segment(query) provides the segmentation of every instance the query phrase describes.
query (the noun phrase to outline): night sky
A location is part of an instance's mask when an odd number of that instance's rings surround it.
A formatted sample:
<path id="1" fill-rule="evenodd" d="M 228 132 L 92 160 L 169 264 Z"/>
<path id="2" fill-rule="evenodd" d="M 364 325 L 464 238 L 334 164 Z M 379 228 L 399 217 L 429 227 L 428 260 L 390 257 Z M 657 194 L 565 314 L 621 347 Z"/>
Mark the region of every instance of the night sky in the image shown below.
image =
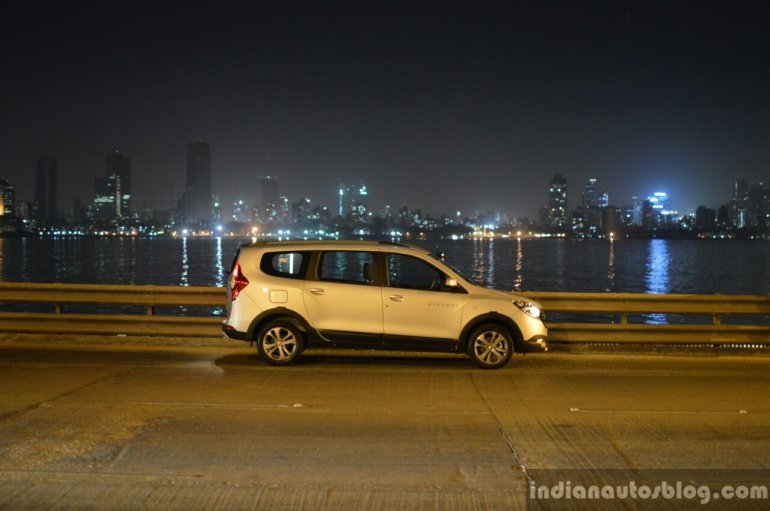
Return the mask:
<path id="1" fill-rule="evenodd" d="M 134 209 L 172 207 L 184 188 L 187 143 L 203 136 L 211 145 L 214 190 L 227 206 L 236 198 L 256 200 L 256 175 L 274 175 L 291 202 L 308 195 L 315 203 L 333 203 L 338 182 L 363 180 L 370 189 L 371 207 L 406 204 L 430 213 L 488 211 L 534 217 L 547 199 L 548 180 L 556 172 L 567 176 L 573 208 L 588 177 L 597 177 L 617 207 L 630 203 L 630 195 L 667 190 L 679 212 L 727 202 L 735 176 L 770 182 L 770 6 L 764 1 L 694 2 L 422 2 L 173 2 L 158 0 L 150 2 L 17 2 L 4 4 L 0 25 L 2 76 L 0 83 L 0 176 L 17 185 L 17 198 L 32 200 L 35 160 L 43 154 L 59 160 L 62 210 L 71 208 L 72 197 L 93 198 L 93 177 L 103 173 L 104 156 L 117 148 L 132 160 Z"/>

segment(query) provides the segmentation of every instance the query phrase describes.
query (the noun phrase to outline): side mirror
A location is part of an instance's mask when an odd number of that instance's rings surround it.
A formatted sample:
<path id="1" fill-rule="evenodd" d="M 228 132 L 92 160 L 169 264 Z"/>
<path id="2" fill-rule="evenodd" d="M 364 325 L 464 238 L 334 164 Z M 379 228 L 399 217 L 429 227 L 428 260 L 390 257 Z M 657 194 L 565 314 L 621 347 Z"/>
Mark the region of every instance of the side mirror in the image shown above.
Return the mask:
<path id="1" fill-rule="evenodd" d="M 460 286 L 459 285 L 456 279 L 451 278 L 447 278 L 444 283 L 445 288 L 457 288 Z"/>

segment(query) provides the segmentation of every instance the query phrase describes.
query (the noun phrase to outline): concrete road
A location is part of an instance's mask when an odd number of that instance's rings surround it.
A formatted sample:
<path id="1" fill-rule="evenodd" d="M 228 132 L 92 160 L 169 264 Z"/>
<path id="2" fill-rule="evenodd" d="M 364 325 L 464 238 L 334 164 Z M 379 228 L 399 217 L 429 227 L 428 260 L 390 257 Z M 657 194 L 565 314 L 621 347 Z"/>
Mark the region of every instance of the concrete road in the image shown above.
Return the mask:
<path id="1" fill-rule="evenodd" d="M 540 469 L 620 469 L 633 472 L 642 469 L 770 469 L 770 358 L 617 354 L 541 354 L 515 357 L 503 371 L 484 371 L 457 357 L 392 357 L 308 352 L 300 365 L 287 368 L 268 367 L 248 347 L 128 347 L 0 343 L 0 509 L 525 509 L 526 477 Z"/>

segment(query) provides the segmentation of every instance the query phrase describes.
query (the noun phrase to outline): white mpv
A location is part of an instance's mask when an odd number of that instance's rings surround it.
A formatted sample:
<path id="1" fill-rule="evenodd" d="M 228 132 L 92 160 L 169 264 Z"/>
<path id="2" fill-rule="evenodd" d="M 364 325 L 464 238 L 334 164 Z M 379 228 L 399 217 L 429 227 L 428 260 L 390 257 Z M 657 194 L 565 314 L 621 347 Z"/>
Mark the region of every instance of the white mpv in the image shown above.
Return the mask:
<path id="1" fill-rule="evenodd" d="M 480 367 L 492 369 L 504 366 L 515 352 L 546 351 L 547 330 L 539 304 L 520 296 L 484 288 L 472 283 L 427 250 L 399 243 L 351 241 L 291 241 L 287 242 L 258 242 L 242 246 L 234 259 L 227 285 L 227 316 L 223 324 L 223 332 L 229 338 L 256 342 L 261 357 L 271 365 L 293 364 L 307 346 L 328 346 L 464 353 Z"/>

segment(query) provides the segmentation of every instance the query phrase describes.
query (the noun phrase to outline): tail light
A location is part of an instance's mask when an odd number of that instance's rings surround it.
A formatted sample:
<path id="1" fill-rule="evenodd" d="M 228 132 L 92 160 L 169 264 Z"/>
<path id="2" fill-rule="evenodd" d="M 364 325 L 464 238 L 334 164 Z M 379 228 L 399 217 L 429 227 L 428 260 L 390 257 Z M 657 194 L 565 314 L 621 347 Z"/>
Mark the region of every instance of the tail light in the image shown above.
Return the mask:
<path id="1" fill-rule="evenodd" d="M 249 283 L 248 279 L 246 277 L 242 272 L 239 264 L 237 262 L 234 266 L 230 276 L 230 283 L 231 301 L 235 301 L 239 294 Z"/>

